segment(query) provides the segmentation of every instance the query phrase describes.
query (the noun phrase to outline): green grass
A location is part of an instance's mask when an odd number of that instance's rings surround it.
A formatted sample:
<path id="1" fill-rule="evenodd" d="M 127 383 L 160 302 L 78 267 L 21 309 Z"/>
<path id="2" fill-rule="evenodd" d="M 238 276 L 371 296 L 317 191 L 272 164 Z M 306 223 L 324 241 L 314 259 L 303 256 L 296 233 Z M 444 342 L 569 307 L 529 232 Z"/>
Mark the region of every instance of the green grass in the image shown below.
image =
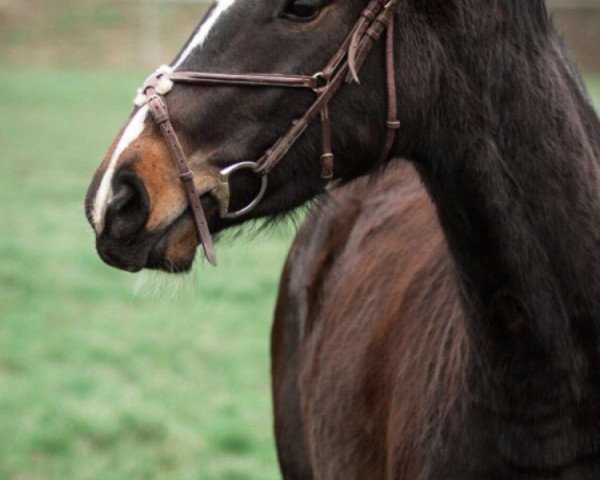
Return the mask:
<path id="1" fill-rule="evenodd" d="M 591 94 L 595 101 L 595 104 L 597 111 L 600 111 L 600 77 L 593 77 L 588 79 L 587 83 Z"/>
<path id="2" fill-rule="evenodd" d="M 92 232 L 85 222 L 82 207 L 85 190 L 93 172 L 129 110 L 132 94 L 142 78 L 137 74 L 15 69 L 0 72 L 0 297 L 0 480 L 130 480 L 145 479 L 196 480 L 266 480 L 278 478 L 272 434 L 268 357 L 268 339 L 278 276 L 290 239 L 290 232 L 224 241 L 218 245 L 219 269 L 201 265 L 193 274 L 177 281 L 147 274 L 136 278 L 104 266 L 94 253 Z M 589 82 L 597 100 L 600 96 L 600 80 Z"/>
<path id="3" fill-rule="evenodd" d="M 0 479 L 122 480 L 151 479 L 266 480 L 278 478 L 272 431 L 268 353 L 269 332 L 279 273 L 292 233 L 261 234 L 253 241 L 243 238 L 218 243 L 219 269 L 199 265 L 193 274 L 178 280 L 147 274 L 135 277 L 104 266 L 94 251 L 93 236 L 83 216 L 83 197 L 88 183 L 109 144 L 129 112 L 132 95 L 142 76 L 119 73 L 5 70 L 0 73 L 0 221 Z"/>

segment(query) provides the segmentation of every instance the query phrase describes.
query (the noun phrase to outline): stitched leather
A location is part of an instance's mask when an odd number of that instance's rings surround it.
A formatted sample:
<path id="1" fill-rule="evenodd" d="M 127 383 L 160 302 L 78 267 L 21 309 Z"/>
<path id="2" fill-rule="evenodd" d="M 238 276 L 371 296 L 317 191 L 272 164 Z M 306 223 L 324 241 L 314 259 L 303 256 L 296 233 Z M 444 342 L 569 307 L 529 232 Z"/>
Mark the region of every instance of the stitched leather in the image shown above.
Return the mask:
<path id="1" fill-rule="evenodd" d="M 175 83 L 193 84 L 196 85 L 224 85 L 247 86 L 274 87 L 301 88 L 307 88 L 312 89 L 316 88 L 316 81 L 314 77 L 310 76 L 279 74 L 234 74 L 214 73 L 192 72 L 174 72 L 167 77 Z"/>
<path id="2" fill-rule="evenodd" d="M 171 123 L 165 96 L 168 92 L 161 95 L 157 90 L 168 81 L 173 84 L 202 85 L 223 85 L 280 88 L 301 88 L 313 90 L 317 97 L 301 118 L 293 121 L 291 126 L 257 162 L 255 171 L 264 177 L 283 159 L 289 150 L 314 120 L 320 116 L 322 130 L 323 152 L 321 156 L 323 179 L 331 179 L 334 174 L 334 157 L 331 141 L 331 129 L 328 105 L 331 100 L 344 83 L 353 79 L 359 83 L 358 73 L 372 48 L 387 28 L 385 53 L 388 108 L 386 123 L 386 137 L 383 150 L 378 161 L 383 164 L 391 152 L 400 123 L 397 117 L 397 98 L 394 62 L 394 15 L 398 0 L 371 0 L 348 36 L 323 70 L 312 76 L 271 73 L 243 73 L 171 72 L 164 68 L 158 71 L 144 83 L 141 92 L 146 98 L 153 117 L 158 125 L 178 168 L 193 216 L 198 236 L 206 257 L 211 264 L 216 265 L 213 243 L 199 195 L 193 183 L 194 175 L 188 165 L 187 159 Z"/>
<path id="3" fill-rule="evenodd" d="M 212 239 L 200 198 L 193 182 L 194 176 L 188 165 L 187 159 L 176 134 L 169 119 L 168 108 L 163 97 L 156 93 L 153 86 L 149 86 L 145 92 L 148 97 L 149 108 L 155 120 L 159 125 L 163 136 L 169 148 L 171 154 L 174 159 L 180 173 L 179 177 L 183 184 L 191 209 L 193 215 L 197 233 L 207 259 L 212 265 L 216 266 L 216 258 Z"/>

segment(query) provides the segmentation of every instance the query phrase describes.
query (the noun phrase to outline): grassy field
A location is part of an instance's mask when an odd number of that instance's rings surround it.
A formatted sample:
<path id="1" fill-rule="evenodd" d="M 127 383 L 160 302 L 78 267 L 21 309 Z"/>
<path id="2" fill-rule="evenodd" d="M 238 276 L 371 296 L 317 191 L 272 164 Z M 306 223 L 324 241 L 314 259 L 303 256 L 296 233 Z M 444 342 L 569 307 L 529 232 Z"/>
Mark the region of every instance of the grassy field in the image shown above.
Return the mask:
<path id="1" fill-rule="evenodd" d="M 136 277 L 103 266 L 94 251 L 91 230 L 85 223 L 82 206 L 85 189 L 107 146 L 128 113 L 132 94 L 142 76 L 123 73 L 39 70 L 0 71 L 0 150 L 2 170 L 0 183 L 0 480 L 136 480 L 140 479 L 209 480 L 266 480 L 278 478 L 273 442 L 269 394 L 268 337 L 279 272 L 293 232 L 273 232 L 250 239 L 223 240 L 218 244 L 219 269 L 199 266 L 193 274 L 176 280 L 144 273 Z M 600 98 L 600 82 L 591 82 L 596 98 Z"/>
<path id="2" fill-rule="evenodd" d="M 217 246 L 220 267 L 199 266 L 193 274 L 178 280 L 143 273 L 137 277 L 105 267 L 95 254 L 92 233 L 83 216 L 83 197 L 90 177 L 129 111 L 132 94 L 143 75 L 77 72 L 12 70 L 0 72 L 0 293 L 0 479 L 4 480 L 247 479 L 266 480 L 278 478 L 273 442 L 270 403 L 268 351 L 269 332 L 279 273 L 293 232 L 271 232 L 254 238 L 223 239 Z"/>

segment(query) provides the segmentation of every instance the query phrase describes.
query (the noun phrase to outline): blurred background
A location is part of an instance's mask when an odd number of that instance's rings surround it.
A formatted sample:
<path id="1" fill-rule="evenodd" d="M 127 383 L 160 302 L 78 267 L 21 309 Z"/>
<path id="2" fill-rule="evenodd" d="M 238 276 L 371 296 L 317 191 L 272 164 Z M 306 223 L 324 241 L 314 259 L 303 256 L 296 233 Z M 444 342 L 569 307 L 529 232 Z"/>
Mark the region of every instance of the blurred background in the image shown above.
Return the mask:
<path id="1" fill-rule="evenodd" d="M 83 197 L 91 176 L 130 110 L 134 91 L 153 68 L 172 59 L 201 18 L 207 3 L 193 0 L 0 0 L 0 311 L 0 480 L 77 479 L 135 480 L 139 479 L 266 480 L 278 478 L 272 434 L 268 353 L 269 333 L 279 274 L 294 231 L 292 227 L 222 240 L 218 243 L 219 269 L 200 264 L 192 274 L 176 279 L 145 273 L 132 276 L 104 266 L 94 252 L 92 234 L 83 216 Z M 596 100 L 600 103 L 600 0 L 555 0 L 549 1 L 554 17 Z"/>

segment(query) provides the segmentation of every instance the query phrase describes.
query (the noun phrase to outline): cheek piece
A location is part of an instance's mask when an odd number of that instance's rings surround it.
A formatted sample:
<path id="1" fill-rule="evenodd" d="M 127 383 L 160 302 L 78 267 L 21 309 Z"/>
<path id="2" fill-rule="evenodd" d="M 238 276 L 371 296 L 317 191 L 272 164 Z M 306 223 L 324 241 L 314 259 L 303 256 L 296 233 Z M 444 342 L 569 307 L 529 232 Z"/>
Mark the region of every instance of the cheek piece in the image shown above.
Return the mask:
<path id="1" fill-rule="evenodd" d="M 248 73 L 232 74 L 185 71 L 174 71 L 166 65 L 160 68 L 146 80 L 135 101 L 137 106 L 147 105 L 167 144 L 171 155 L 178 169 L 193 217 L 199 241 L 209 262 L 216 265 L 213 243 L 199 194 L 194 184 L 194 173 L 190 170 L 186 156 L 173 128 L 165 98 L 176 84 L 191 86 L 221 86 L 225 85 L 270 88 L 310 89 L 315 93 L 316 99 L 301 118 L 293 121 L 291 127 L 255 162 L 240 162 L 222 170 L 217 183 L 210 192 L 218 200 L 220 217 L 227 219 L 239 218 L 251 212 L 261 201 L 266 191 L 269 173 L 283 158 L 312 122 L 319 116 L 322 129 L 322 151 L 321 160 L 323 180 L 330 181 L 334 175 L 334 157 L 332 149 L 329 103 L 344 83 L 359 82 L 358 74 L 370 51 L 386 30 L 386 73 L 388 102 L 387 135 L 379 162 L 383 163 L 388 157 L 394 144 L 396 133 L 400 126 L 397 116 L 397 104 L 394 61 L 394 13 L 399 0 L 371 0 L 342 45 L 323 69 L 312 76 L 271 73 Z M 240 170 L 250 170 L 261 178 L 261 187 L 253 201 L 239 211 L 229 212 L 230 187 L 229 176 Z"/>

